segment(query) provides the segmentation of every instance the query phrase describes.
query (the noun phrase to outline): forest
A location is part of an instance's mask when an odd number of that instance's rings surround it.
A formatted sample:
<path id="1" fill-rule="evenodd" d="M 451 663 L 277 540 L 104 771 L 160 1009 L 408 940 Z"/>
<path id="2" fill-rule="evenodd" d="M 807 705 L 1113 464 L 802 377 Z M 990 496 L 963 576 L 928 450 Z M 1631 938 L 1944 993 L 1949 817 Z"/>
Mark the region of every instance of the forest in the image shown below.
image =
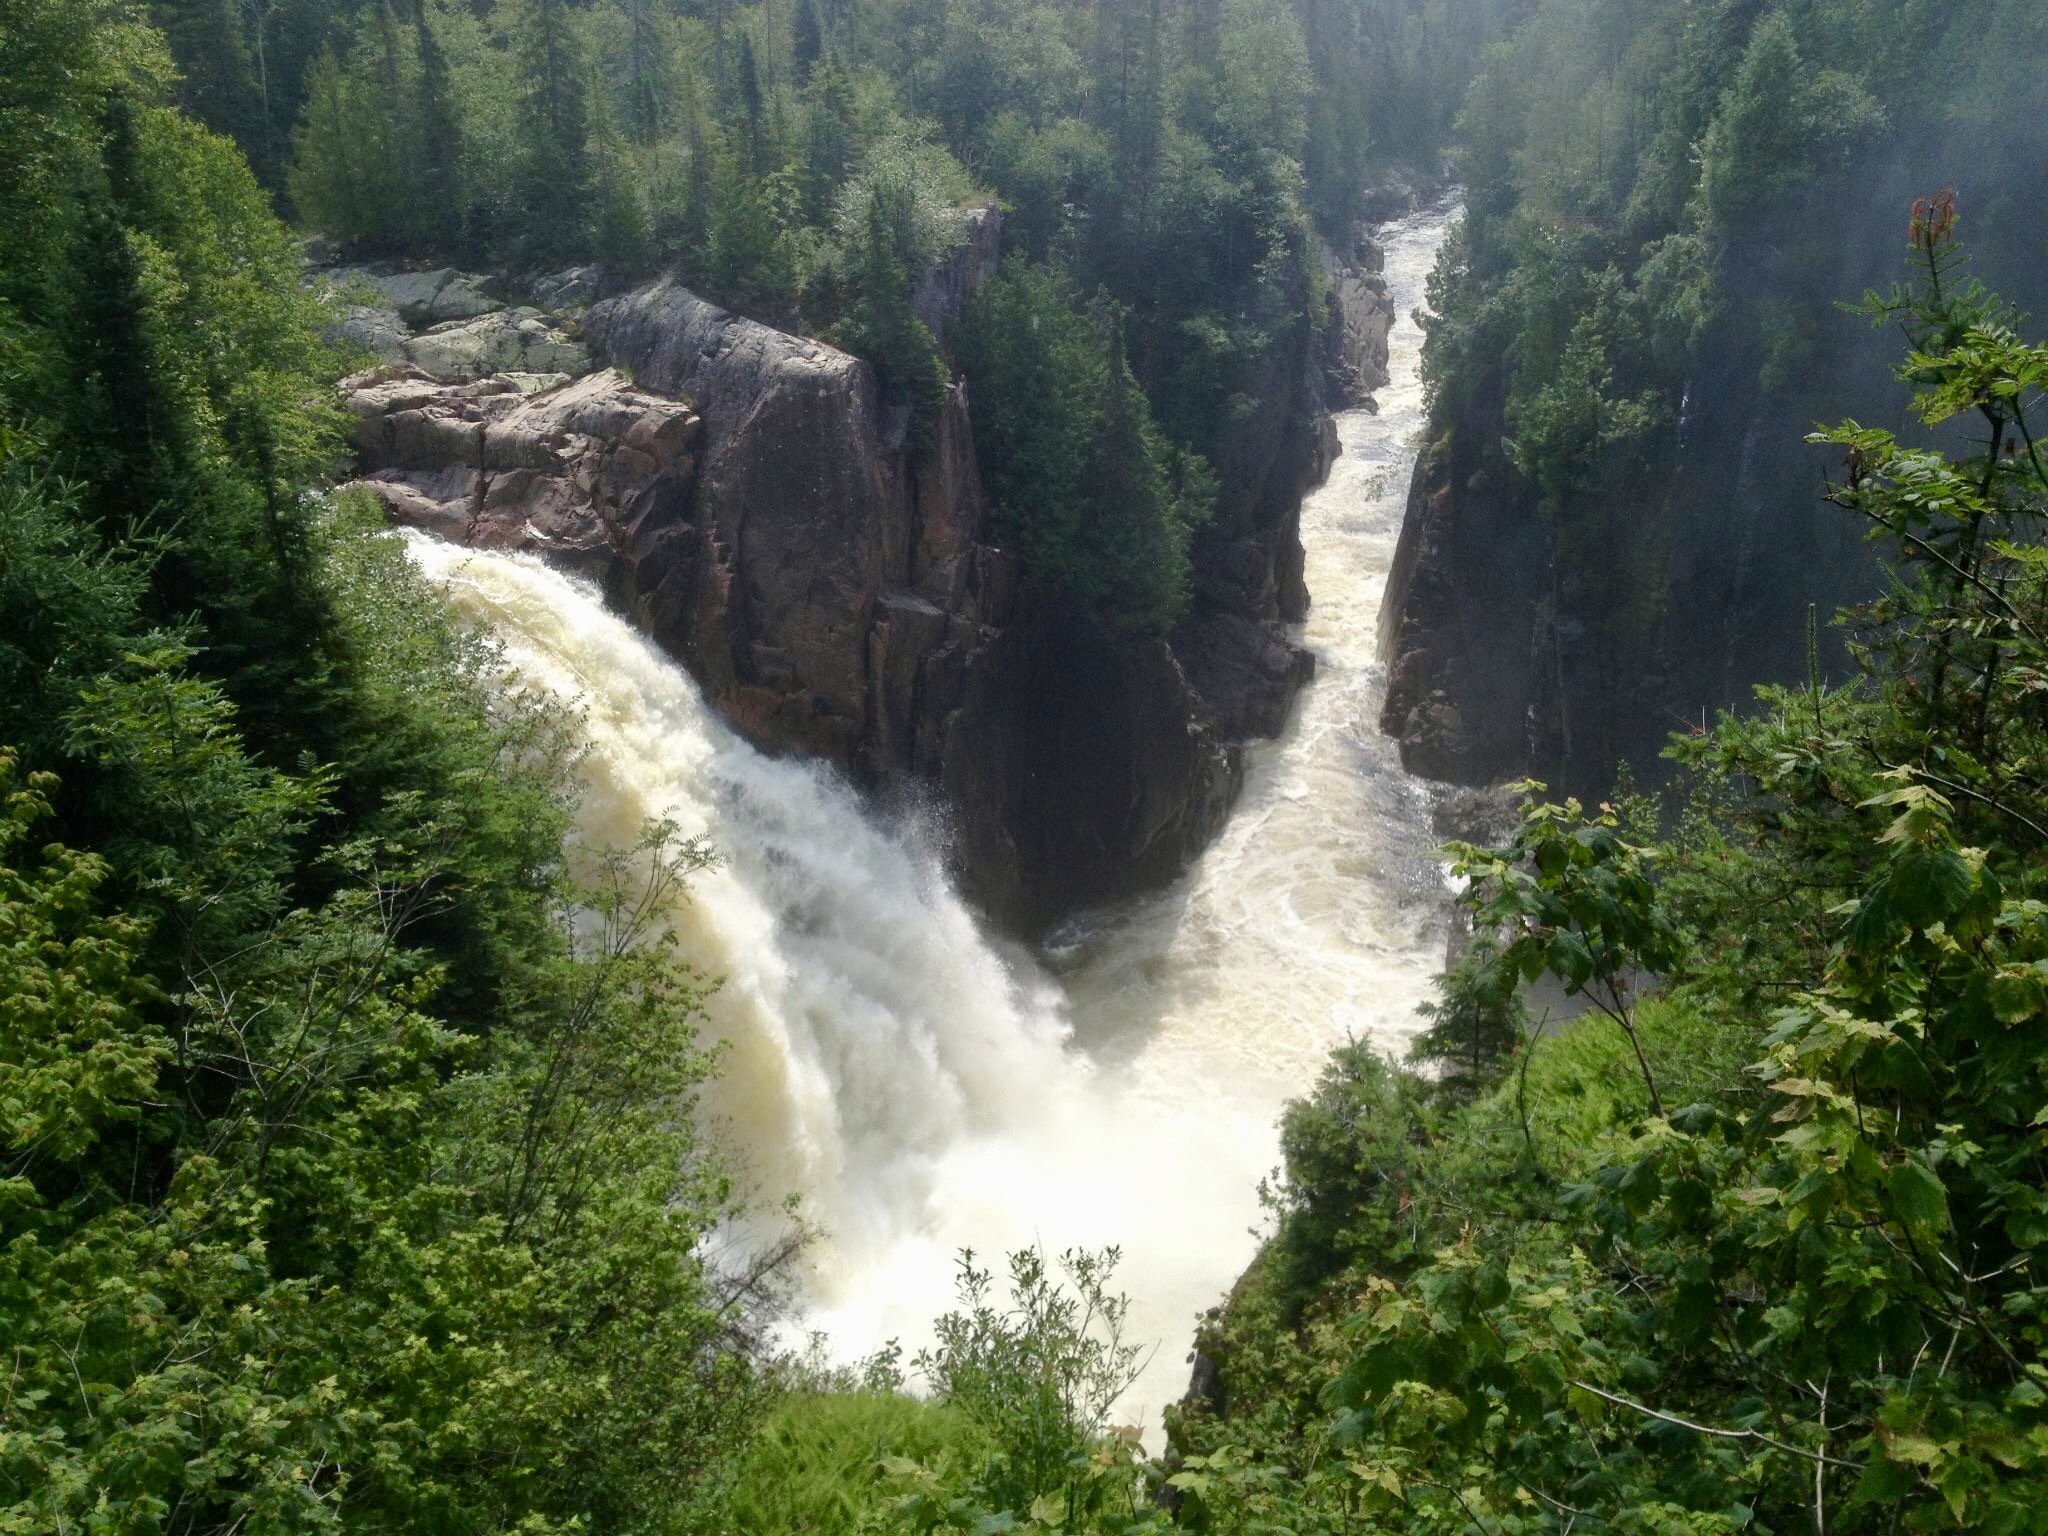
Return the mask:
<path id="1" fill-rule="evenodd" d="M 2040 291 L 2043 13 L 2025 0 L 755 0 L 0 0 L 0 1057 L 0 1532 L 1153 1532 L 1632 1536 L 2044 1529 L 2048 1500 L 2048 976 L 2048 473 L 2039 439 L 2048 347 L 2014 303 Z M 726 1054 L 702 1027 L 714 990 L 659 915 L 721 852 L 659 821 L 619 848 L 579 839 L 576 714 L 505 685 L 501 649 L 442 605 L 347 477 L 351 428 L 333 386 L 355 366 L 309 258 L 674 276 L 738 311 L 855 352 L 913 424 L 963 368 L 994 516 L 1028 573 L 1141 637 L 1166 633 L 1190 602 L 1190 540 L 1232 491 L 1259 358 L 1323 321 L 1314 241 L 1351 236 L 1375 173 L 1448 164 L 1466 207 L 1432 281 L 1424 365 L 1437 456 L 1538 526 L 1619 666 L 1675 553 L 1658 497 L 1693 389 L 1734 393 L 1767 416 L 1782 504 L 1813 504 L 1868 552 L 1839 615 L 1798 607 L 1799 666 L 1577 799 L 1524 781 L 1508 835 L 1449 845 L 1468 932 L 1408 1057 L 1345 1046 L 1285 1114 L 1258 1258 L 1201 1326 L 1196 1384 L 1149 1445 L 1112 1422 L 1141 1357 L 1112 1250 L 1035 1251 L 959 1260 L 958 1301 L 923 1348 L 845 1364 L 787 1343 L 805 1217 L 755 1190 L 693 1109 Z M 980 203 L 1005 210 L 1007 255 L 945 359 L 910 294 Z M 1885 361 L 1840 367 L 1839 325 Z"/>

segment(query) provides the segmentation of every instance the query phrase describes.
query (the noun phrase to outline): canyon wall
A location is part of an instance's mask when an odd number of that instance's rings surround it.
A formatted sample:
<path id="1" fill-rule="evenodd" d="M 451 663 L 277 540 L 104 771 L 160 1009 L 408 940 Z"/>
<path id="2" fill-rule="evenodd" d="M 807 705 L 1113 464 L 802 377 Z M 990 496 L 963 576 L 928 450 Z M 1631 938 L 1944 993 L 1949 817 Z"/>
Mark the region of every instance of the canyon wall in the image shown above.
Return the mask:
<path id="1" fill-rule="evenodd" d="M 1664 782 L 1672 767 L 1661 755 L 1672 733 L 1700 729 L 1722 711 L 1749 708 L 1756 683 L 1805 680 L 1808 605 L 1819 615 L 1823 675 L 1838 682 L 1848 671 L 1839 633 L 1827 624 L 1838 609 L 1873 592 L 1880 577 L 1852 517 L 1820 498 L 1822 472 L 1836 467 L 1802 443 L 1801 422 L 1847 409 L 1846 387 L 1796 402 L 1757 391 L 1739 360 L 1706 358 L 1687 390 L 1689 405 L 1626 484 L 1574 507 L 1569 548 L 1532 488 L 1504 464 L 1497 447 L 1507 430 L 1498 378 L 1488 380 L 1423 448 L 1380 620 L 1379 647 L 1390 672 L 1381 725 L 1401 742 L 1404 764 L 1424 776 L 1472 785 L 1531 775 L 1560 793 L 1598 801 L 1624 763 L 1642 786 Z M 1874 362 L 1844 373 L 1862 383 L 1865 406 L 1891 393 Z"/>

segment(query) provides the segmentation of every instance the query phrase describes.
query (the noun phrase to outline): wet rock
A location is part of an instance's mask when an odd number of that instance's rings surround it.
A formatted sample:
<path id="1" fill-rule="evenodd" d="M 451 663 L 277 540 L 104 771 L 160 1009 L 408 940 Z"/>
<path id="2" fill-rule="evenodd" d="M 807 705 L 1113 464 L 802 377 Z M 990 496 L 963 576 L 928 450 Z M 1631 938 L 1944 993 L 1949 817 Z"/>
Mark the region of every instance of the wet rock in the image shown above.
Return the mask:
<path id="1" fill-rule="evenodd" d="M 1325 369 L 1335 400 L 1355 407 L 1370 404 L 1372 393 L 1388 384 L 1389 335 L 1396 316 L 1391 289 L 1383 275 L 1384 253 L 1370 235 L 1360 232 L 1346 251 L 1318 242 L 1326 284 Z"/>
<path id="2" fill-rule="evenodd" d="M 1166 641 L 1127 640 L 1111 633 L 1090 613 L 1057 599 L 1037 599 L 1023 621 L 997 634 L 969 676 L 965 699 L 947 726 L 943 779 L 965 865 L 979 872 L 982 898 L 1028 932 L 1040 932 L 1064 912 L 1124 897 L 1169 881 L 1214 837 L 1243 783 L 1242 748 L 1221 736 Z"/>
<path id="3" fill-rule="evenodd" d="M 1207 706 L 1221 733 L 1228 737 L 1278 736 L 1284 729 L 1299 691 L 1314 677 L 1315 656 L 1272 625 L 1225 612 L 1198 624 L 1184 625 L 1174 634 L 1174 650 L 1189 680 Z"/>

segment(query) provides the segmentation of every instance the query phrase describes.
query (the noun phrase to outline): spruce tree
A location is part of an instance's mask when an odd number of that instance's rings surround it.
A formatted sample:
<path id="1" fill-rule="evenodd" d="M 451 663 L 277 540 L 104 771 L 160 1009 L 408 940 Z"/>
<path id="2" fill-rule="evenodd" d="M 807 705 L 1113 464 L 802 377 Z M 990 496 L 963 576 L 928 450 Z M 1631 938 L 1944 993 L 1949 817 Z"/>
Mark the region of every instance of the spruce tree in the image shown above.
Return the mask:
<path id="1" fill-rule="evenodd" d="M 797 0 L 792 22 L 792 62 L 799 84 L 808 84 L 823 53 L 823 36 L 817 12 L 812 0 Z"/>
<path id="2" fill-rule="evenodd" d="M 461 129 L 446 59 L 422 5 L 417 9 L 414 27 L 419 66 L 414 123 L 416 131 L 416 202 L 424 217 L 420 230 L 426 243 L 451 247 L 462 242 L 465 213 L 461 171 Z"/>
<path id="3" fill-rule="evenodd" d="M 530 255 L 553 258 L 574 250 L 584 229 L 589 202 L 588 121 L 583 89 L 586 73 L 566 0 L 515 0 L 512 6 L 514 55 L 523 87 L 518 126 L 520 157 L 518 200 L 526 225 L 523 236 Z"/>

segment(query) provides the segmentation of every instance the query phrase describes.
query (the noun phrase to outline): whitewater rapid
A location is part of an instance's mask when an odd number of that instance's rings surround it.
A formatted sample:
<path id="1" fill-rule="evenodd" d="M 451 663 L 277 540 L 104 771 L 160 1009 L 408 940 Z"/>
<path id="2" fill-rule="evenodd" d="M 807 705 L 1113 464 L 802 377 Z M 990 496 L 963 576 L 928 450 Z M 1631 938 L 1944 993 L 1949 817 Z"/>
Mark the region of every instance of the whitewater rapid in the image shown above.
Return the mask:
<path id="1" fill-rule="evenodd" d="M 1442 953 L 1443 896 L 1425 787 L 1406 775 L 1375 721 L 1384 680 L 1374 652 L 1377 616 L 1423 416 L 1414 319 L 1445 220 L 1423 213 L 1382 233 L 1398 316 L 1379 412 L 1340 415 L 1341 457 L 1302 515 L 1317 675 L 1283 740 L 1253 748 L 1245 793 L 1221 839 L 1165 893 L 1069 924 L 1040 956 L 993 939 L 954 893 L 915 823 L 883 824 L 827 770 L 754 752 L 708 710 L 692 681 L 580 583 L 528 557 L 478 553 L 410 535 L 410 553 L 464 617 L 495 632 L 519 685 L 546 690 L 583 710 L 589 740 L 579 834 L 593 846 L 626 846 L 650 817 L 711 840 L 721 859 L 667 915 L 687 957 L 723 982 L 709 1001 L 710 1026 L 727 1052 L 706 1109 L 764 1206 L 793 1191 L 824 1235 L 809 1253 L 807 1322 L 849 1360 L 897 1338 L 912 1352 L 953 1299 L 954 1254 L 969 1246 L 985 1259 L 1019 1247 L 1121 1246 L 1131 1339 L 1158 1347 L 1120 1412 L 1145 1423 L 1183 1390 L 1195 1316 L 1219 1301 L 1257 1246 L 1259 1180 L 1277 1163 L 1277 1114 L 1312 1081 L 1330 1047 L 1354 1036 L 1399 1052 Z"/>

